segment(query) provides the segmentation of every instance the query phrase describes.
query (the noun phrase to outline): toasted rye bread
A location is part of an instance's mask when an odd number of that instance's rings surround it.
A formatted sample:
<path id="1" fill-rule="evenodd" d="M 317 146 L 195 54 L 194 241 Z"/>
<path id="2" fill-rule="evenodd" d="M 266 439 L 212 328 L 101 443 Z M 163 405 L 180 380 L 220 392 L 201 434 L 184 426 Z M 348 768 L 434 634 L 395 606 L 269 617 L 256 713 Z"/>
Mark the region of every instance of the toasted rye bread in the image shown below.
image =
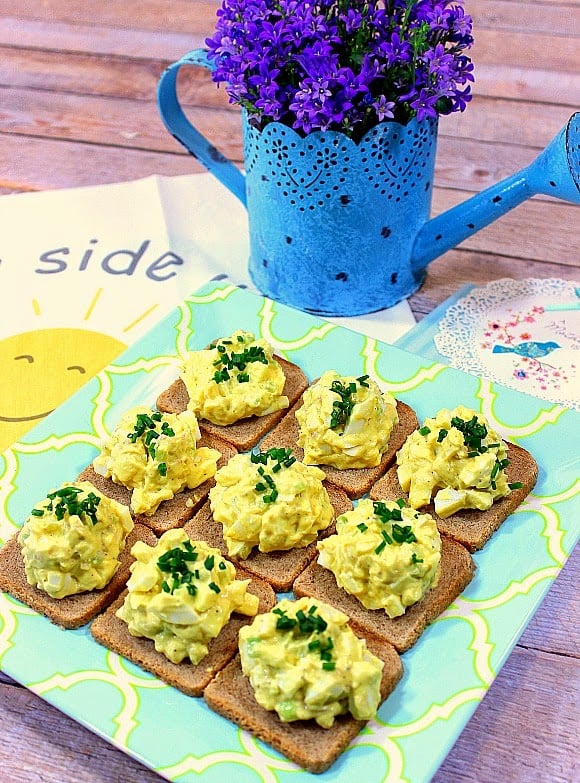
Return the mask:
<path id="1" fill-rule="evenodd" d="M 431 514 L 435 520 L 440 533 L 449 536 L 462 544 L 471 552 L 481 549 L 503 522 L 523 501 L 535 485 L 538 474 L 538 465 L 529 452 L 517 445 L 506 442 L 507 456 L 510 461 L 506 471 L 509 482 L 522 481 L 522 488 L 513 490 L 507 497 L 496 500 L 488 511 L 464 510 L 444 519 L 435 514 L 433 502 L 422 508 L 422 512 Z M 408 495 L 402 491 L 397 476 L 397 469 L 395 465 L 371 488 L 370 497 L 374 500 L 395 500 L 402 497 L 408 500 Z"/>
<path id="2" fill-rule="evenodd" d="M 232 613 L 229 621 L 217 637 L 208 644 L 208 653 L 198 665 L 193 666 L 189 660 L 185 660 L 178 664 L 171 662 L 164 654 L 156 651 L 153 640 L 131 635 L 125 622 L 114 614 L 124 601 L 127 591 L 125 591 L 105 612 L 94 620 L 90 628 L 92 635 L 99 643 L 116 652 L 188 695 L 197 697 L 201 695 L 208 684 L 223 667 L 238 653 L 238 630 L 254 619 L 238 613 Z M 252 578 L 247 591 L 258 596 L 260 600 L 258 612 L 262 613 L 270 611 L 276 605 L 276 597 L 271 587 L 261 580 L 257 580 L 238 568 L 237 579 Z"/>
<path id="3" fill-rule="evenodd" d="M 366 725 L 366 721 L 358 720 L 349 715 L 338 716 L 330 729 L 324 729 L 313 720 L 283 723 L 275 712 L 266 710 L 257 703 L 249 679 L 243 674 L 239 654 L 217 676 L 205 689 L 204 698 L 211 709 L 250 732 L 303 768 L 313 773 L 321 773 L 329 767 Z M 381 686 L 381 699 L 386 699 L 401 678 L 403 670 L 401 659 L 392 646 L 373 640 L 367 640 L 367 648 L 384 662 Z"/>
<path id="4" fill-rule="evenodd" d="M 108 585 L 101 589 L 69 596 L 61 599 L 56 599 L 27 582 L 21 548 L 16 534 L 8 541 L 0 551 L 0 589 L 4 590 L 39 613 L 44 615 L 55 624 L 66 629 L 74 629 L 86 624 L 113 602 L 124 588 L 129 577 L 129 567 L 133 559 L 130 553 L 131 548 L 138 539 L 153 546 L 157 539 L 149 529 L 140 525 L 136 525 L 128 536 L 125 547 L 119 558 L 120 564 Z"/>
<path id="5" fill-rule="evenodd" d="M 334 467 L 323 465 L 318 466 L 325 472 L 327 481 L 343 490 L 352 499 L 358 498 L 369 491 L 371 487 L 385 472 L 406 439 L 418 426 L 418 421 L 413 409 L 401 401 L 397 401 L 397 410 L 400 421 L 393 428 L 387 450 L 383 455 L 379 465 L 371 468 L 347 469 L 338 469 Z M 260 446 L 263 451 L 273 447 L 280 447 L 291 448 L 297 459 L 302 460 L 304 455 L 303 450 L 297 444 L 300 428 L 294 413 L 302 406 L 302 398 L 294 406 L 290 412 L 281 422 L 264 440 Z"/>
<path id="6" fill-rule="evenodd" d="M 240 451 L 245 451 L 250 449 L 288 413 L 288 408 L 263 416 L 253 416 L 226 426 L 216 425 L 204 419 L 199 418 L 199 425 L 201 430 L 221 438 L 232 445 Z M 299 367 L 278 356 L 274 357 L 282 367 L 286 380 L 282 393 L 289 398 L 290 408 L 308 386 L 308 380 Z M 159 395 L 156 402 L 157 408 L 162 412 L 178 413 L 185 410 L 189 402 L 189 395 L 184 382 L 179 378 L 166 390 Z"/>
<path id="7" fill-rule="evenodd" d="M 368 639 L 374 638 L 393 645 L 399 653 L 407 650 L 415 643 L 427 625 L 449 606 L 473 578 L 476 566 L 468 551 L 462 545 L 442 535 L 441 568 L 437 586 L 428 591 L 421 601 L 407 608 L 403 616 L 391 619 L 383 610 L 368 610 L 357 599 L 338 586 L 334 574 L 314 561 L 294 582 L 294 592 L 297 598 L 307 596 L 326 602 L 348 615 L 351 619 L 351 625 L 358 634 Z"/>
<path id="8" fill-rule="evenodd" d="M 317 555 L 316 541 L 305 547 L 266 553 L 254 549 L 246 560 L 228 556 L 222 525 L 214 520 L 208 502 L 192 520 L 185 525 L 184 529 L 192 540 L 204 540 L 211 546 L 220 549 L 221 553 L 235 564 L 236 568 L 240 567 L 266 581 L 278 592 L 290 590 L 295 579 Z M 344 492 L 327 484 L 326 488 L 337 517 L 352 508 L 352 504 Z M 319 532 L 319 539 L 336 532 L 334 520 L 327 529 Z"/>
<path id="9" fill-rule="evenodd" d="M 182 527 L 204 503 L 211 487 L 215 485 L 215 481 L 212 477 L 199 486 L 193 489 L 186 489 L 180 492 L 171 499 L 162 502 L 156 512 L 150 516 L 143 514 L 133 514 L 135 521 L 140 523 L 152 529 L 156 534 L 160 535 L 170 529 Z M 96 473 L 91 464 L 78 475 L 77 481 L 89 481 L 103 494 L 129 507 L 131 498 L 131 490 Z M 237 452 L 231 445 L 212 435 L 203 434 L 198 445 L 217 449 L 222 455 L 217 464 L 218 469 L 226 464 Z"/>

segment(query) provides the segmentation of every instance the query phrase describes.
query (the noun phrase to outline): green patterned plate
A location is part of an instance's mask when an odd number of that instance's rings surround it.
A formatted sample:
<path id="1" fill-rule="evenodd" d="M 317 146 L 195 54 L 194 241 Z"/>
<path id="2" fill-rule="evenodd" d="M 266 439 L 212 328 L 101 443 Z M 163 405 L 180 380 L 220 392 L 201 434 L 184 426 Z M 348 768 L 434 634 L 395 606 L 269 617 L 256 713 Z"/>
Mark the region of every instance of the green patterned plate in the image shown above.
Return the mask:
<path id="1" fill-rule="evenodd" d="M 56 485 L 75 477 L 93 458 L 102 439 L 125 410 L 138 402 L 153 405 L 157 394 L 176 377 L 177 356 L 242 327 L 269 339 L 278 353 L 301 366 L 311 380 L 330 367 L 344 374 L 370 374 L 417 412 L 420 420 L 442 408 L 465 404 L 483 412 L 495 429 L 533 453 L 540 467 L 536 490 L 476 556 L 477 574 L 468 588 L 426 631 L 414 648 L 403 655 L 405 674 L 398 687 L 355 742 L 327 772 L 317 777 L 297 769 L 292 763 L 208 709 L 202 700 L 189 698 L 94 642 L 87 627 L 65 632 L 5 594 L 0 593 L 0 665 L 4 671 L 43 698 L 172 781 L 214 783 L 229 777 L 237 783 L 296 783 L 312 779 L 323 781 L 428 781 L 464 727 L 573 548 L 580 527 L 580 468 L 575 444 L 579 443 L 579 414 L 391 347 L 226 284 L 213 282 L 200 290 L 0 458 L 0 542 L 8 539 L 25 519 L 35 501 Z"/>

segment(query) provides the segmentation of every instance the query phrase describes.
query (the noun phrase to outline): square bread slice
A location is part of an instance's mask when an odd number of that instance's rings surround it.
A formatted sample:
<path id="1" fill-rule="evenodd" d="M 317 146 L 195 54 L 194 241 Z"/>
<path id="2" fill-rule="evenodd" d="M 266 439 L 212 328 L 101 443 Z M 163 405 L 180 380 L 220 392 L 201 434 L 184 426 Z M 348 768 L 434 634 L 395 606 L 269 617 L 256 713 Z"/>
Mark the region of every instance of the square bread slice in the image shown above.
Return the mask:
<path id="1" fill-rule="evenodd" d="M 40 614 L 44 615 L 55 624 L 66 629 L 73 629 L 84 625 L 109 606 L 124 589 L 129 576 L 129 567 L 133 559 L 130 553 L 132 545 L 139 540 L 153 546 L 158 541 L 150 529 L 137 524 L 127 538 L 125 547 L 120 556 L 120 565 L 110 582 L 102 589 L 56 599 L 34 586 L 29 584 L 26 578 L 22 553 L 16 534 L 0 549 L 0 588 L 26 604 Z"/>
<path id="2" fill-rule="evenodd" d="M 139 514 L 132 514 L 135 521 L 152 529 L 157 535 L 161 535 L 168 530 L 183 526 L 204 503 L 211 488 L 216 483 L 212 477 L 196 488 L 183 490 L 169 500 L 163 501 L 153 515 Z M 103 494 L 129 507 L 131 498 L 131 490 L 96 473 L 93 467 L 90 465 L 78 475 L 77 481 L 89 481 Z M 231 445 L 212 435 L 203 434 L 197 445 L 218 449 L 222 455 L 217 464 L 218 469 L 226 464 L 237 452 Z"/>
<path id="3" fill-rule="evenodd" d="M 190 696 L 199 697 L 212 679 L 238 653 L 238 632 L 241 627 L 251 622 L 253 618 L 237 613 L 232 614 L 228 623 L 216 638 L 208 644 L 208 653 L 198 665 L 193 666 L 189 660 L 185 660 L 178 664 L 171 662 L 164 654 L 157 651 L 152 640 L 142 637 L 135 637 L 130 634 L 126 623 L 114 614 L 124 601 L 127 591 L 125 592 L 101 615 L 94 620 L 90 628 L 93 637 L 102 645 L 121 655 L 159 678 Z M 258 596 L 260 601 L 258 611 L 262 613 L 270 611 L 276 605 L 276 597 L 271 587 L 261 580 L 255 579 L 241 569 L 237 569 L 237 579 L 251 579 L 247 591 Z"/>
<path id="4" fill-rule="evenodd" d="M 221 438 L 232 445 L 240 451 L 246 451 L 250 449 L 286 415 L 288 411 L 308 386 L 308 379 L 299 367 L 276 355 L 275 358 L 282 367 L 286 380 L 282 393 L 289 398 L 289 408 L 284 409 L 264 416 L 253 416 L 226 426 L 221 426 L 200 418 L 199 425 L 201 430 Z M 189 402 L 189 394 L 183 381 L 179 378 L 166 390 L 159 395 L 156 402 L 157 408 L 162 412 L 178 413 L 185 410 Z"/>
<path id="5" fill-rule="evenodd" d="M 407 438 L 418 427 L 418 421 L 414 411 L 407 404 L 397 400 L 397 409 L 399 421 L 392 431 L 387 450 L 383 455 L 379 465 L 371 468 L 347 469 L 338 469 L 334 467 L 323 465 L 318 466 L 325 472 L 327 481 L 341 489 L 352 499 L 358 498 L 369 491 L 371 487 L 385 472 L 394 459 L 396 454 Z M 303 450 L 297 444 L 300 428 L 294 413 L 302 406 L 302 397 L 288 414 L 264 440 L 260 445 L 263 451 L 273 447 L 280 447 L 291 448 L 297 459 L 302 460 L 304 455 Z"/>
<path id="6" fill-rule="evenodd" d="M 427 625 L 446 609 L 472 580 L 476 567 L 470 553 L 457 542 L 442 536 L 442 543 L 439 580 L 437 586 L 428 591 L 421 601 L 409 607 L 402 616 L 390 619 L 384 610 L 368 610 L 354 597 L 337 584 L 334 574 L 314 561 L 294 582 L 294 592 L 297 598 L 307 596 L 326 602 L 348 615 L 353 629 L 357 634 L 366 638 L 375 638 L 383 642 L 392 644 L 399 652 L 403 652 L 411 647 L 417 640 Z"/>
<path id="7" fill-rule="evenodd" d="M 473 509 L 462 510 L 444 519 L 438 516 L 435 512 L 433 503 L 421 508 L 421 512 L 431 514 L 435 520 L 440 533 L 450 537 L 461 543 L 471 552 L 481 549 L 503 522 L 523 501 L 535 485 L 538 475 L 538 466 L 532 455 L 520 446 L 506 442 L 509 464 L 506 470 L 509 483 L 521 481 L 524 486 L 513 490 L 507 497 L 496 500 L 488 511 Z M 396 500 L 400 498 L 408 499 L 408 495 L 401 489 L 397 476 L 397 469 L 395 465 L 371 488 L 370 497 L 374 500 Z"/>
<path id="8" fill-rule="evenodd" d="M 317 555 L 316 540 L 306 547 L 266 553 L 254 549 L 246 560 L 229 556 L 223 536 L 223 525 L 214 521 L 208 501 L 201 510 L 184 528 L 190 538 L 203 540 L 220 550 L 223 556 L 231 560 L 235 565 L 266 581 L 278 592 L 284 592 L 290 590 L 296 578 Z M 329 485 L 325 485 L 336 517 L 352 509 L 352 503 L 343 491 Z M 319 533 L 319 539 L 336 532 L 334 520 L 327 529 Z"/>
<path id="9" fill-rule="evenodd" d="M 211 709 L 248 731 L 303 768 L 313 773 L 320 773 L 328 769 L 365 726 L 367 721 L 357 720 L 349 715 L 338 716 L 330 729 L 323 729 L 314 720 L 283 723 L 275 712 L 266 710 L 257 703 L 249 679 L 243 674 L 239 654 L 217 676 L 204 691 L 204 699 Z M 394 689 L 403 674 L 402 661 L 392 646 L 373 639 L 367 641 L 367 648 L 384 662 L 381 686 L 381 700 L 385 700 Z"/>

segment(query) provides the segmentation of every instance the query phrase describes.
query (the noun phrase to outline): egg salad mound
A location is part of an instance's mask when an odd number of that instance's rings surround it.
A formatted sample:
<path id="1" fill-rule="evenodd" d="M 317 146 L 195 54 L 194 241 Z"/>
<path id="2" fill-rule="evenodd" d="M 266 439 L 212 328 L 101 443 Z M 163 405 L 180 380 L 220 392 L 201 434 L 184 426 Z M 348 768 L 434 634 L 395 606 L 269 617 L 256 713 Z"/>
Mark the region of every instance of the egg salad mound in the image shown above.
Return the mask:
<path id="1" fill-rule="evenodd" d="M 387 449 L 392 430 L 398 419 L 395 399 L 388 393 L 383 393 L 375 382 L 367 376 L 341 376 L 333 370 L 325 372 L 317 382 L 304 392 L 302 407 L 295 412 L 300 428 L 298 443 L 304 450 L 304 463 L 309 464 L 324 464 L 340 469 L 374 467 L 380 463 L 382 455 Z"/>
<path id="2" fill-rule="evenodd" d="M 325 477 L 320 468 L 305 465 L 294 457 L 291 449 L 273 449 L 264 452 L 254 451 L 247 454 L 238 454 L 216 473 L 214 486 L 208 495 L 214 520 L 222 524 L 224 538 L 230 556 L 246 559 L 255 546 L 262 553 L 308 546 L 315 540 L 319 531 L 327 529 L 334 517 L 334 510 L 322 481 Z"/>
<path id="3" fill-rule="evenodd" d="M 119 566 L 118 556 L 124 550 L 126 538 L 133 528 L 133 522 L 129 511 L 126 507 L 103 495 L 90 482 L 73 482 L 49 493 L 45 499 L 37 503 L 18 534 L 18 540 L 21 545 L 27 581 L 57 599 L 83 592 L 104 588 L 109 582 Z"/>
<path id="4" fill-rule="evenodd" d="M 318 563 L 333 572 L 338 585 L 355 597 L 368 609 L 383 609 L 391 619 L 403 615 L 407 607 L 419 602 L 429 589 L 436 586 L 440 570 L 441 539 L 435 522 L 429 514 L 421 514 L 399 502 L 376 502 L 366 499 L 359 501 L 355 509 L 337 518 L 337 533 L 318 543 L 319 554 Z"/>
<path id="5" fill-rule="evenodd" d="M 177 414 L 154 411 L 144 406 L 137 406 L 124 414 L 110 438 L 103 444 L 101 453 L 93 462 L 94 470 L 101 475 L 132 490 L 131 508 L 135 514 L 153 515 L 161 502 L 172 498 L 180 491 L 186 488 L 195 488 L 215 474 L 221 453 L 214 449 L 196 446 L 201 434 L 195 414 L 189 411 Z"/>
<path id="6" fill-rule="evenodd" d="M 275 711 L 283 722 L 314 719 L 322 728 L 331 728 L 336 716 L 350 712 L 357 720 L 367 720 L 374 717 L 380 703 L 380 684 L 384 663 L 368 650 L 365 641 L 356 637 L 348 625 L 348 616 L 321 602 L 308 598 L 302 598 L 296 601 L 282 599 L 272 611 L 257 616 L 251 624 L 239 630 L 239 644 L 242 670 L 251 682 L 257 702 L 267 710 Z"/>
<path id="7" fill-rule="evenodd" d="M 402 489 L 409 494 L 409 503 L 414 508 L 420 508 L 428 504 L 434 494 L 435 513 L 443 519 L 461 510 L 469 508 L 486 510 L 491 507 L 495 499 L 507 496 L 516 485 L 509 486 L 505 470 L 509 463 L 506 446 L 499 435 L 491 429 L 483 415 L 463 406 L 459 406 L 452 410 L 443 409 L 433 418 L 428 418 L 420 429 L 411 434 L 397 454 L 397 476 Z"/>
<path id="8" fill-rule="evenodd" d="M 236 580 L 235 566 L 223 558 L 218 550 L 201 541 L 191 541 L 183 530 L 176 529 L 165 532 L 154 547 L 138 541 L 130 550 L 136 559 L 131 566 L 131 575 L 127 584 L 128 594 L 116 615 L 127 623 L 129 632 L 134 636 L 148 638 L 154 641 L 155 649 L 175 664 L 187 658 L 196 666 L 208 652 L 208 643 L 217 636 L 229 620 L 233 611 L 253 617 L 258 612 L 259 597 L 247 592 L 248 580 Z"/>
<path id="9" fill-rule="evenodd" d="M 186 359 L 181 377 L 189 394 L 188 408 L 200 417 L 218 425 L 227 425 L 251 416 L 263 416 L 289 407 L 289 399 L 282 394 L 286 380 L 280 364 L 274 359 L 272 346 L 263 339 L 256 340 L 252 333 L 238 330 L 229 337 L 216 340 L 208 349 L 191 352 Z"/>
<path id="10" fill-rule="evenodd" d="M 316 539 L 318 531 L 326 529 L 333 519 L 334 513 L 326 490 L 322 483 L 325 475 L 321 469 L 298 462 L 289 449 L 275 448 L 262 453 L 257 451 L 236 455 L 215 474 L 215 485 L 209 492 L 210 505 L 214 520 L 223 525 L 223 535 L 230 555 L 245 559 L 256 546 L 261 553 L 307 546 Z"/>

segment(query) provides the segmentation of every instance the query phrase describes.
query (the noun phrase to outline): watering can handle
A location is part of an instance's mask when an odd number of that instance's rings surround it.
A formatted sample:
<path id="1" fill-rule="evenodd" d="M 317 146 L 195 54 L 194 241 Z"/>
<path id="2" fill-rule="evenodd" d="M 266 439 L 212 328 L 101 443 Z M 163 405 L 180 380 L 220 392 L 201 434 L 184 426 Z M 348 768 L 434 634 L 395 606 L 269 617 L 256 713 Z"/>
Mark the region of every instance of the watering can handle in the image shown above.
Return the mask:
<path id="1" fill-rule="evenodd" d="M 199 66 L 212 71 L 212 64 L 208 61 L 206 49 L 198 49 L 190 52 L 169 66 L 161 76 L 158 87 L 157 96 L 159 111 L 166 127 L 173 136 L 245 205 L 246 201 L 246 191 L 245 178 L 235 165 L 210 143 L 188 120 L 179 102 L 176 86 L 178 72 L 182 66 Z"/>

